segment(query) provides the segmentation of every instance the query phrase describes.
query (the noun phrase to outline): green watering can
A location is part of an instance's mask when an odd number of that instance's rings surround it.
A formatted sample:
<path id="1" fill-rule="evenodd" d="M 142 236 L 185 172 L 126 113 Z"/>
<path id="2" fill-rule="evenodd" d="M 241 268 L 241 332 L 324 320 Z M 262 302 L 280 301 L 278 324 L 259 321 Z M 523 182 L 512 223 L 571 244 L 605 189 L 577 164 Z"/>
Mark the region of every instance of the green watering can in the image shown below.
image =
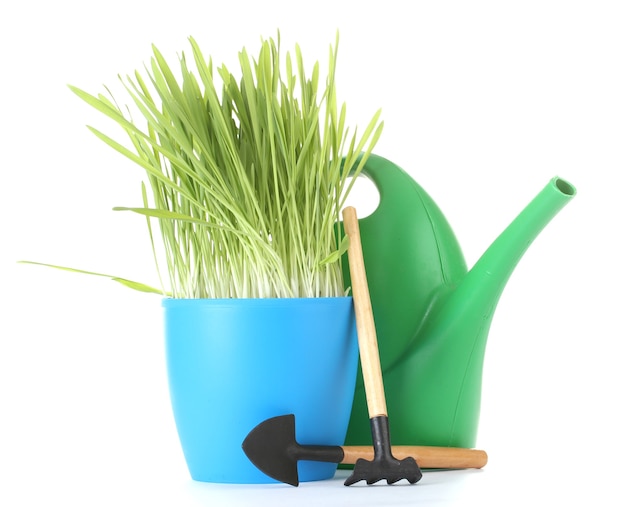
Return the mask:
<path id="1" fill-rule="evenodd" d="M 560 178 L 554 177 L 492 244 L 469 272 L 458 242 L 449 224 L 436 204 L 422 188 L 401 168 L 380 156 L 371 155 L 362 172 L 375 183 L 380 195 L 380 203 L 375 212 L 359 221 L 370 294 L 376 325 L 393 444 L 474 447 L 478 428 L 484 353 L 491 321 L 500 296 L 513 270 L 528 247 L 546 225 L 577 192 L 572 185 Z M 371 433 L 362 377 L 359 373 L 346 445 L 371 445 Z M 350 285 L 347 259 L 344 268 L 346 287 Z"/>

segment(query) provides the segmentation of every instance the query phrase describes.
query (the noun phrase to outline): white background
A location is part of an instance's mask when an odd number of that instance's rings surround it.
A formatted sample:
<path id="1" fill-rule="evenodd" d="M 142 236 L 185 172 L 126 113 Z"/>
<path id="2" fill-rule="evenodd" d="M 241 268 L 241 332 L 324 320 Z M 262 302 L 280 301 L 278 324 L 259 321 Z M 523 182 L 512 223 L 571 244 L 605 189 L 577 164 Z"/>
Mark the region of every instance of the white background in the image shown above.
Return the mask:
<path id="1" fill-rule="evenodd" d="M 0 102 L 1 189 L 0 282 L 0 505 L 130 506 L 147 505 L 485 505 L 563 505 L 571 501 L 592 505 L 624 505 L 624 341 L 625 337 L 624 200 L 626 149 L 626 8 L 619 1 L 422 1 L 211 2 L 135 0 L 4 2 L 0 8 Z M 107 280 L 16 264 L 22 258 L 98 271 L 157 284 L 142 218 L 110 211 L 114 205 L 139 205 L 141 171 L 89 134 L 84 124 L 114 129 L 67 89 L 68 82 L 95 93 L 147 62 L 154 42 L 171 61 L 193 35 L 207 54 L 235 69 L 236 53 L 244 46 L 255 53 L 260 37 L 273 37 L 279 28 L 285 50 L 300 42 L 308 65 L 324 58 L 339 29 L 338 94 L 347 104 L 350 125 L 362 125 L 381 106 L 386 128 L 375 151 L 407 169 L 441 207 L 457 234 L 470 265 L 534 195 L 557 173 L 577 187 L 578 195 L 546 228 L 519 264 L 502 297 L 491 330 L 485 365 L 482 416 L 477 446 L 488 451 L 490 462 L 483 471 L 430 473 L 415 487 L 344 488 L 339 480 L 293 487 L 225 486 L 195 483 L 188 478 L 171 416 L 165 376 L 159 296 L 136 293 Z"/>

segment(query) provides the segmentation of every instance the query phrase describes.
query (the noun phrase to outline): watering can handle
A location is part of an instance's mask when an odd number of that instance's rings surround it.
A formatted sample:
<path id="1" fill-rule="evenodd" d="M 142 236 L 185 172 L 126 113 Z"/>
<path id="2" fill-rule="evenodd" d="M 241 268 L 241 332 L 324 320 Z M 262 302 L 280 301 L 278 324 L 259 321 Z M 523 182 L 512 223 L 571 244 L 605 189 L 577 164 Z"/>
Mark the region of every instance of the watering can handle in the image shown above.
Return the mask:
<path id="1" fill-rule="evenodd" d="M 356 211 L 354 207 L 346 207 L 343 212 L 344 229 L 349 238 L 348 254 L 356 321 L 360 355 L 368 409 L 370 419 L 379 416 L 386 416 L 387 412 L 379 353 L 376 332 L 362 251 L 359 227 Z"/>

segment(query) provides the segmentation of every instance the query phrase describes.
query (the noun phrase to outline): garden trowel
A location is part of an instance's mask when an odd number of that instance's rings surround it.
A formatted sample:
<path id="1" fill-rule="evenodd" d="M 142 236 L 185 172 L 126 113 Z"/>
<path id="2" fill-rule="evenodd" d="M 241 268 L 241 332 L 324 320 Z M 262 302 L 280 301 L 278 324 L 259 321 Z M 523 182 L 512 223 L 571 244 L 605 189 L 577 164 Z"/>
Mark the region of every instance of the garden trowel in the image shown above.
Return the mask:
<path id="1" fill-rule="evenodd" d="M 352 446 L 302 445 L 296 441 L 295 417 L 292 413 L 271 418 L 262 422 L 251 431 L 243 442 L 242 448 L 253 464 L 267 475 L 281 482 L 297 486 L 299 482 L 297 462 L 301 460 L 354 464 L 360 459 L 371 460 L 375 454 L 371 446 Z M 487 455 L 485 451 L 473 449 L 420 446 L 395 446 L 391 449 L 394 455 L 402 459 L 412 457 L 422 468 L 448 469 L 481 468 L 487 464 Z"/>

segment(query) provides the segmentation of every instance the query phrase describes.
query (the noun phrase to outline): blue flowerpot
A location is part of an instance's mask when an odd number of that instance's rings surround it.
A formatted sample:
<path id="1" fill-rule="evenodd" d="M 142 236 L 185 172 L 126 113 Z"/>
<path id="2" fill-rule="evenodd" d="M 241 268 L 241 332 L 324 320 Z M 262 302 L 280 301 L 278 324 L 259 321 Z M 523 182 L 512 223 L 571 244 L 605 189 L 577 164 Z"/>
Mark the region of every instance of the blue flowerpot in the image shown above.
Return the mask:
<path id="1" fill-rule="evenodd" d="M 276 482 L 257 469 L 248 459 L 241 447 L 243 440 L 254 427 L 267 418 L 292 413 L 296 415 L 296 439 L 303 444 L 343 445 L 353 401 L 358 357 L 358 347 L 352 297 L 332 298 L 236 299 L 164 299 L 167 366 L 171 400 L 178 433 L 188 468 L 193 479 L 198 481 L 228 483 L 265 483 Z M 301 461 L 298 465 L 300 482 L 332 478 L 337 464 Z"/>

